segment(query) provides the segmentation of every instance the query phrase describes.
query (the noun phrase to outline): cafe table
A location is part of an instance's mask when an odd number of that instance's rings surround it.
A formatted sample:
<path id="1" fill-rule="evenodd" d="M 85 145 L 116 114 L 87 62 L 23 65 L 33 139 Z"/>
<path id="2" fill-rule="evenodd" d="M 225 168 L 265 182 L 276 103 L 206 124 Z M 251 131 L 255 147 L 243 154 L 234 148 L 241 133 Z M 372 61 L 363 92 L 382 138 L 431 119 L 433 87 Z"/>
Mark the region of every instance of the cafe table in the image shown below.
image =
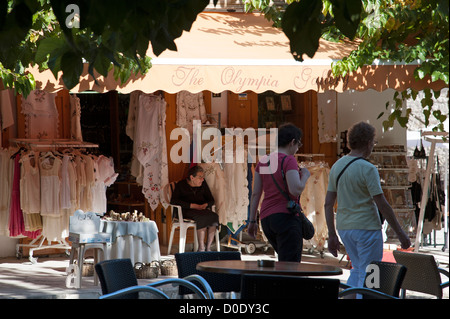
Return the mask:
<path id="1" fill-rule="evenodd" d="M 213 261 L 208 261 L 197 263 L 196 270 L 209 272 L 231 274 L 266 274 L 292 276 L 336 276 L 342 274 L 342 269 L 338 267 L 329 265 L 292 262 L 284 262 L 280 261 L 274 262 L 266 262 L 266 265 L 261 266 L 259 261 L 253 260 L 217 260 Z"/>

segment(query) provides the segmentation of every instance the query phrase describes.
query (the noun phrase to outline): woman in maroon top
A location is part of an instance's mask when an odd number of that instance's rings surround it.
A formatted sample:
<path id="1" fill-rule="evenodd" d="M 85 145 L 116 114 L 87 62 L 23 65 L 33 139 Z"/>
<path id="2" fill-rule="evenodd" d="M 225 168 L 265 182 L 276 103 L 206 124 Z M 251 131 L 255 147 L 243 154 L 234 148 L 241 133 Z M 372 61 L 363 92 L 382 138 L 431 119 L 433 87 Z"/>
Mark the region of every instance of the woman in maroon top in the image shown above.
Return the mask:
<path id="1" fill-rule="evenodd" d="M 211 210 L 214 203 L 214 199 L 208 186 L 204 179 L 204 170 L 199 166 L 194 166 L 189 170 L 187 178 L 178 182 L 173 192 L 171 199 L 172 204 L 181 206 L 184 218 L 191 219 L 196 222 L 199 245 L 199 251 L 209 251 L 213 242 L 216 229 L 219 224 L 218 215 Z M 207 232 L 206 249 L 205 246 L 205 236 Z"/>
<path id="2" fill-rule="evenodd" d="M 310 172 L 305 168 L 299 170 L 297 162 L 294 155 L 301 146 L 302 131 L 294 125 L 290 124 L 286 124 L 279 127 L 278 132 L 278 150 L 261 158 L 255 169 L 254 182 L 250 206 L 249 226 L 247 232 L 255 238 L 257 230 L 257 211 L 261 197 L 264 191 L 264 198 L 261 204 L 260 215 L 262 229 L 269 242 L 277 253 L 279 261 L 301 261 L 301 256 L 303 243 L 301 221 L 300 217 L 289 212 L 287 208 L 287 200 L 275 184 L 273 179 L 272 174 L 280 188 L 284 190 L 294 200 L 298 203 L 301 194 L 305 187 L 307 181 L 310 176 Z M 284 179 L 282 174 L 281 165 L 283 165 Z"/>

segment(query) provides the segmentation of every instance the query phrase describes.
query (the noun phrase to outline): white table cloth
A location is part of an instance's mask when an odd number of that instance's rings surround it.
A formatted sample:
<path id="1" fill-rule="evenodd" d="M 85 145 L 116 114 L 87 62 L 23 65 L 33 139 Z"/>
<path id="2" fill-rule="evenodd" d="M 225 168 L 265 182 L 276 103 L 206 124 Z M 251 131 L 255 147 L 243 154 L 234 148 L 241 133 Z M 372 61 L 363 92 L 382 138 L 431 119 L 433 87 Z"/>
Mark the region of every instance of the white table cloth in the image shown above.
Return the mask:
<path id="1" fill-rule="evenodd" d="M 160 261 L 160 250 L 158 236 L 158 229 L 155 221 L 141 222 L 107 221 L 102 219 L 100 227 L 100 232 L 105 232 L 111 234 L 112 238 L 111 243 L 107 245 L 106 254 L 106 259 L 130 258 L 134 266 L 135 262 L 149 263 L 156 260 Z"/>

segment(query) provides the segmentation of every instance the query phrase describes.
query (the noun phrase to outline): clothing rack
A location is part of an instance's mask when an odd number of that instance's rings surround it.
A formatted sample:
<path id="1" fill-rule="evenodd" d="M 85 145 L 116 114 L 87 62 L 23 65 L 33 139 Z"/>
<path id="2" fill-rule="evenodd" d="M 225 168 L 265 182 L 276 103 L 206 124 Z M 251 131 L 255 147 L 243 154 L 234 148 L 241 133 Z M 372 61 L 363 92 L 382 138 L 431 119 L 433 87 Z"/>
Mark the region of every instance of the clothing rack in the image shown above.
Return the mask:
<path id="1" fill-rule="evenodd" d="M 300 154 L 294 154 L 294 155 L 296 158 L 298 162 L 300 157 L 302 158 L 306 158 L 310 160 L 310 162 L 313 158 L 318 157 L 325 157 L 325 154 L 304 154 L 298 153 Z"/>
<path id="2" fill-rule="evenodd" d="M 27 139 L 15 138 L 10 140 L 10 142 L 14 143 L 18 146 L 23 146 L 29 149 L 43 149 L 72 148 L 98 148 L 100 145 L 88 142 L 86 142 L 67 139 Z"/>
<path id="3" fill-rule="evenodd" d="M 27 139 L 15 138 L 10 140 L 10 142 L 14 143 L 18 146 L 24 147 L 30 150 L 46 150 L 51 149 L 55 150 L 59 148 L 98 148 L 99 146 L 93 143 L 66 139 Z M 16 244 L 16 257 L 19 258 L 21 257 L 20 247 L 26 247 L 30 248 L 29 253 L 29 259 L 32 264 L 37 263 L 37 258 L 33 258 L 34 251 L 48 249 L 61 249 L 66 250 L 66 255 L 71 248 L 73 247 L 64 239 L 57 241 L 53 241 L 57 244 L 52 244 L 52 241 L 47 240 L 47 245 L 43 245 L 47 238 L 41 234 L 40 236 L 34 239 L 28 244 Z"/>
<path id="4" fill-rule="evenodd" d="M 425 176 L 424 186 L 423 186 L 419 217 L 417 226 L 417 230 L 414 249 L 415 253 L 419 251 L 420 242 L 423 228 L 423 224 L 425 212 L 426 204 L 428 200 L 430 185 L 430 180 L 431 172 L 435 165 L 434 160 L 434 156 L 436 143 L 448 143 L 448 132 L 422 132 L 421 135 L 427 141 L 431 143 L 427 166 Z"/>

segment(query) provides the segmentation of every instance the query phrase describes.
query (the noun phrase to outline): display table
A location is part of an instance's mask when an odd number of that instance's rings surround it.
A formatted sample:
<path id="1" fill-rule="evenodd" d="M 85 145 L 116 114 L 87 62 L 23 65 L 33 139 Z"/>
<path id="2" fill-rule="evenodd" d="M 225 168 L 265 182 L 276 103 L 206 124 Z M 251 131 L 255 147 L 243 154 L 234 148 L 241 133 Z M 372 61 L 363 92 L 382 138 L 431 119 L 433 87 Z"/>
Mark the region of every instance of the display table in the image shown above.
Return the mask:
<path id="1" fill-rule="evenodd" d="M 155 221 L 141 222 L 109 221 L 105 220 L 101 220 L 100 229 L 99 231 L 111 234 L 111 244 L 107 244 L 106 255 L 106 259 L 111 259 L 130 258 L 134 266 L 135 262 L 149 263 L 156 260 L 160 261 L 160 250 L 158 236 L 158 229 Z"/>

